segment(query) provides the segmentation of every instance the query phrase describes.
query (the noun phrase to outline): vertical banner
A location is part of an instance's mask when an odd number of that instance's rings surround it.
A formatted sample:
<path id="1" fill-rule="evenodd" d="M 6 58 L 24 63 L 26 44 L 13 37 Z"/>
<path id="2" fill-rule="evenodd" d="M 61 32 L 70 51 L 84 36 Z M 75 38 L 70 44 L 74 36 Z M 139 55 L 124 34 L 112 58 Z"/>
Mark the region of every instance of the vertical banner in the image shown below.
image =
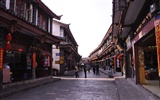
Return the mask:
<path id="1" fill-rule="evenodd" d="M 51 58 L 52 57 L 48 56 L 48 66 L 51 67 Z"/>
<path id="2" fill-rule="evenodd" d="M 159 78 L 160 76 L 160 18 L 159 18 L 157 19 L 156 19 L 154 23 L 155 27 L 155 34 L 156 40 L 157 52 L 157 56 L 158 60 L 157 58 L 158 62 L 158 68 Z"/>
<path id="3" fill-rule="evenodd" d="M 3 68 L 3 48 L 0 48 L 0 70 L 4 69 Z"/>
<path id="4" fill-rule="evenodd" d="M 32 56 L 33 60 L 32 59 L 33 62 L 33 68 L 36 68 L 37 64 L 36 59 L 36 53 L 33 53 L 33 58 Z"/>

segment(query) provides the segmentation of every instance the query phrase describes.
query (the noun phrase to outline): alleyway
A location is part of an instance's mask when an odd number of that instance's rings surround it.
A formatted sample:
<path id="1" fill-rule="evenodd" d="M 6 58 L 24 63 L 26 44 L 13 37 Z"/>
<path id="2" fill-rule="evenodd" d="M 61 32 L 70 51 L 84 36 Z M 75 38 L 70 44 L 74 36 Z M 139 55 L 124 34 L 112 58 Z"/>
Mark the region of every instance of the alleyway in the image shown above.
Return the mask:
<path id="1" fill-rule="evenodd" d="M 88 77 L 86 78 L 84 78 L 84 74 L 82 70 L 80 73 L 79 71 L 79 78 L 75 78 L 75 76 L 69 76 L 61 77 L 62 80 L 50 83 L 50 84 L 43 85 L 39 87 L 13 95 L 7 98 L 3 99 L 4 100 L 157 100 L 159 99 L 155 97 L 150 95 L 145 94 L 141 91 L 136 88 L 133 89 L 131 84 L 129 84 L 119 81 L 120 83 L 115 82 L 115 79 L 113 78 L 108 78 L 108 76 L 106 74 L 102 73 L 99 74 L 101 75 L 94 75 L 92 71 L 89 72 L 91 73 L 87 73 Z M 116 87 L 122 85 L 122 84 L 121 83 L 126 84 L 125 85 L 124 91 L 123 88 Z M 120 79 L 121 78 L 117 79 L 120 80 Z"/>

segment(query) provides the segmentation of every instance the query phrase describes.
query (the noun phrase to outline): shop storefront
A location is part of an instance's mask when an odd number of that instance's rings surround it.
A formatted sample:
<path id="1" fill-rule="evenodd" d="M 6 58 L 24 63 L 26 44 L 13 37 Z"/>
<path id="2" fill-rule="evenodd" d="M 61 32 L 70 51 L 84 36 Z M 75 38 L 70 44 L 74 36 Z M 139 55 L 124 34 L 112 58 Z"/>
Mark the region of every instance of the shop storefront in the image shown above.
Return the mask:
<path id="1" fill-rule="evenodd" d="M 73 48 L 70 44 L 66 44 L 64 45 L 58 45 L 58 46 L 60 49 L 60 61 L 59 59 L 60 68 L 58 73 L 62 75 L 66 72 L 64 71 L 69 71 L 74 70 L 75 63 L 76 64 L 79 62 L 80 58 L 81 58 L 77 52 L 77 50 L 76 52 L 74 48 L 73 50 Z"/>
<path id="2" fill-rule="evenodd" d="M 133 46 L 132 46 L 134 62 L 134 66 L 136 70 L 136 83 L 139 84 L 149 84 L 151 80 L 152 82 L 153 80 L 156 81 L 157 79 L 157 84 L 159 79 L 158 70 L 157 49 L 156 40 L 154 24 L 154 17 L 141 31 L 134 39 L 132 42 Z"/>
<path id="3" fill-rule="evenodd" d="M 11 81 L 14 82 L 25 80 L 38 77 L 42 77 L 50 75 L 51 71 L 51 53 L 50 51 L 51 45 L 47 44 L 42 44 L 39 40 L 19 32 L 14 32 L 14 34 L 12 34 L 12 40 L 10 40 L 10 42 L 9 46 L 4 46 L 3 57 L 3 65 L 7 64 L 10 68 L 10 73 L 12 73 L 12 77 Z M 9 32 L 5 32 L 5 34 L 7 37 L 6 33 L 8 33 Z M 3 75 L 4 77 L 5 79 L 5 75 Z M 5 83 L 7 82 L 2 82 Z"/>

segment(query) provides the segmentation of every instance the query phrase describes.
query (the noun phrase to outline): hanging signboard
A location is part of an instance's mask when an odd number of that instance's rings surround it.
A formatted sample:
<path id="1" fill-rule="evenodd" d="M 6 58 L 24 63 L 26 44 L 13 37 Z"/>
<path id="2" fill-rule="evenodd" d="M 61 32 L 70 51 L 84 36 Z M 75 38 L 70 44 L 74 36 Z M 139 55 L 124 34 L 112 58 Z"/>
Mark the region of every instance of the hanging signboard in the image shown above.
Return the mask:
<path id="1" fill-rule="evenodd" d="M 55 64 L 59 64 L 59 61 L 55 61 Z"/>
<path id="2" fill-rule="evenodd" d="M 62 60 L 60 60 L 59 63 L 62 64 L 65 62 Z"/>
<path id="3" fill-rule="evenodd" d="M 159 78 L 160 76 L 160 18 L 157 18 L 154 23 L 155 27 L 155 35 L 156 39 L 157 51 L 157 56 L 158 60 L 157 58 L 158 62 L 158 68 Z"/>
<path id="4" fill-rule="evenodd" d="M 56 53 L 56 56 L 60 56 L 60 53 Z"/>
<path id="5" fill-rule="evenodd" d="M 4 69 L 3 68 L 3 48 L 0 48 L 0 70 Z"/>

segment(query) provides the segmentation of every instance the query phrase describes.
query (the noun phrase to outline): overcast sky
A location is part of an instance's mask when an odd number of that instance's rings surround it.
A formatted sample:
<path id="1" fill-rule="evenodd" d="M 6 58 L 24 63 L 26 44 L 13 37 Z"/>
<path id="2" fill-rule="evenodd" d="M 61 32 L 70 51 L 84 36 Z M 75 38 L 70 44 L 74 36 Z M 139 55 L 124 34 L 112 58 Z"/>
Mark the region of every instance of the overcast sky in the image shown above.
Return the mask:
<path id="1" fill-rule="evenodd" d="M 83 57 L 88 57 L 91 52 L 96 48 L 97 48 L 100 43 L 108 30 L 112 22 L 112 0 L 42 0 L 42 2 L 52 10 L 55 14 L 59 15 L 63 15 L 60 21 L 64 23 L 69 24 L 70 22 L 70 29 L 76 41 L 79 46 L 78 49 L 78 53 Z"/>

